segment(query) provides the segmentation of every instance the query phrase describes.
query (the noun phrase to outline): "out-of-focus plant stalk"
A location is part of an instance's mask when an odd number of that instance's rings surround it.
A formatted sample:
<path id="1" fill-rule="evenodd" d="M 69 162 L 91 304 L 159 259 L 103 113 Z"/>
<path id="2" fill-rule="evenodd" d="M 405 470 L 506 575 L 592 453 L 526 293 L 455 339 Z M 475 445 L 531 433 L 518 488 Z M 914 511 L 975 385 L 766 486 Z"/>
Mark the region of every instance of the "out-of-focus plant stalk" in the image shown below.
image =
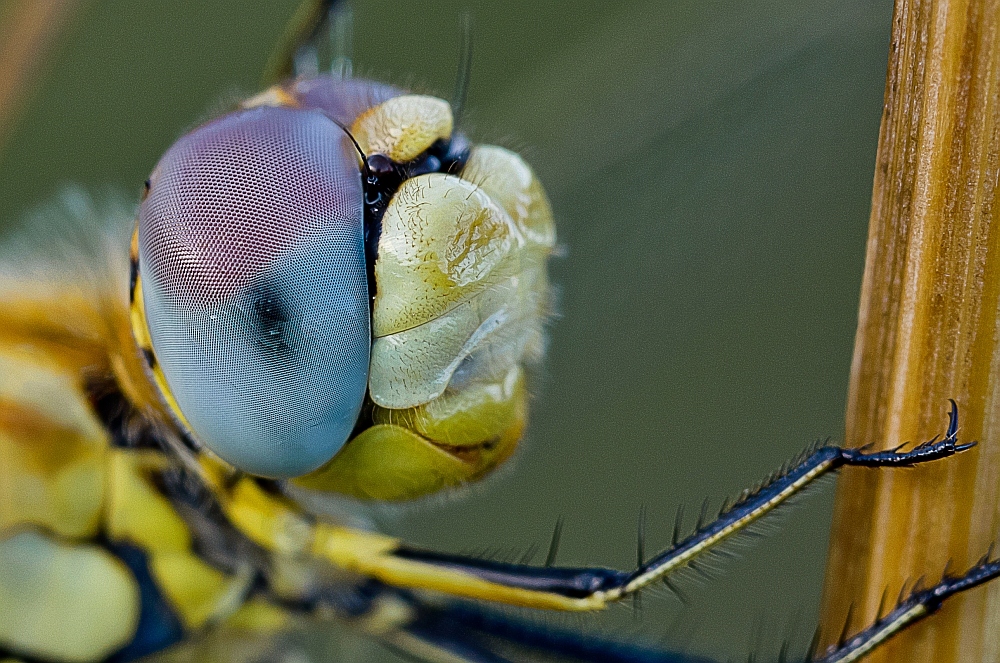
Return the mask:
<path id="1" fill-rule="evenodd" d="M 0 147 L 3 141 L 35 80 L 40 65 L 59 32 L 76 0 L 9 0 L 0 2 Z"/>
<path id="2" fill-rule="evenodd" d="M 1000 167 L 1000 0 L 896 0 L 875 176 L 865 269 L 846 420 L 846 443 L 857 446 L 872 443 L 885 449 L 909 440 L 921 442 L 944 431 L 949 397 L 960 405 L 960 440 L 979 440 L 976 450 L 926 467 L 902 472 L 846 471 L 839 481 L 823 607 L 826 643 L 837 636 L 852 603 L 854 631 L 874 620 L 884 591 L 890 606 L 904 583 L 922 577 L 936 582 L 950 559 L 954 570 L 963 570 L 977 560 L 1000 534 Z M 894 640 L 870 660 L 915 663 L 1000 662 L 1000 584 L 994 583 L 947 604 L 939 614 Z"/>

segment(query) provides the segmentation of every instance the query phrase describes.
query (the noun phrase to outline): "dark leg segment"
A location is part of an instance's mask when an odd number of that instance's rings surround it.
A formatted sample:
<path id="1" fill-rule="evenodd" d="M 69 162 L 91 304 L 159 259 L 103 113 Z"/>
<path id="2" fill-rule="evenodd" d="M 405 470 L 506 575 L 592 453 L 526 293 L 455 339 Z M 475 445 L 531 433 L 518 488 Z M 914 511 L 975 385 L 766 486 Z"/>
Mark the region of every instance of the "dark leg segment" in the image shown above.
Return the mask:
<path id="1" fill-rule="evenodd" d="M 423 660 L 439 663 L 512 663 L 518 661 L 550 660 L 613 663 L 713 663 L 709 659 L 639 644 L 622 642 L 563 630 L 543 624 L 527 621 L 470 603 L 450 601 L 431 603 L 411 593 L 387 587 L 379 583 L 372 583 L 361 591 L 354 618 L 371 618 L 378 609 L 393 602 L 397 607 L 390 613 L 405 616 L 393 626 L 374 634 L 391 646 Z M 804 663 L 852 663 L 862 659 L 896 634 L 935 612 L 946 599 L 1000 576 L 1000 560 L 990 560 L 988 554 L 963 575 L 956 577 L 946 575 L 937 585 L 925 590 L 917 589 L 873 625 L 815 657 L 809 656 Z M 789 660 L 782 655 L 778 661 Z"/>
<path id="2" fill-rule="evenodd" d="M 916 589 L 893 609 L 874 624 L 847 640 L 831 648 L 812 661 L 816 663 L 851 663 L 859 660 L 901 631 L 937 611 L 945 600 L 957 594 L 971 589 L 1000 576 L 1000 560 L 990 560 L 992 550 L 962 576 L 951 577 L 946 574 L 938 584 L 926 590 Z"/>
<path id="3" fill-rule="evenodd" d="M 523 600 L 510 601 L 522 605 L 573 610 L 595 609 L 635 593 L 654 582 L 666 579 L 669 574 L 689 565 L 698 557 L 770 513 L 817 479 L 844 466 L 879 467 L 907 467 L 948 457 L 973 447 L 975 443 L 961 444 L 957 442 L 958 412 L 953 400 L 947 431 L 943 439 L 935 438 L 908 451 L 900 451 L 903 447 L 875 452 L 831 446 L 819 447 L 754 490 L 745 492 L 734 505 L 724 507 L 715 520 L 705 525 L 700 524 L 692 534 L 674 542 L 671 547 L 642 564 L 633 573 L 601 568 L 534 567 L 521 564 L 511 564 L 443 554 L 402 546 L 389 553 L 395 559 L 416 565 L 435 567 L 444 572 L 465 576 L 497 586 L 522 590 Z M 538 598 L 537 604 L 531 600 L 532 595 Z"/>
<path id="4" fill-rule="evenodd" d="M 372 583 L 362 589 L 359 598 L 364 597 L 355 607 L 361 609 L 355 618 L 385 624 L 377 616 L 378 611 L 396 604 L 385 612 L 407 615 L 395 627 L 373 634 L 391 647 L 424 661 L 435 663 L 509 663 L 546 660 L 575 661 L 582 663 L 715 663 L 709 659 L 611 639 L 587 635 L 521 619 L 473 603 L 459 602 L 428 602 L 411 593 L 394 589 L 378 583 Z"/>

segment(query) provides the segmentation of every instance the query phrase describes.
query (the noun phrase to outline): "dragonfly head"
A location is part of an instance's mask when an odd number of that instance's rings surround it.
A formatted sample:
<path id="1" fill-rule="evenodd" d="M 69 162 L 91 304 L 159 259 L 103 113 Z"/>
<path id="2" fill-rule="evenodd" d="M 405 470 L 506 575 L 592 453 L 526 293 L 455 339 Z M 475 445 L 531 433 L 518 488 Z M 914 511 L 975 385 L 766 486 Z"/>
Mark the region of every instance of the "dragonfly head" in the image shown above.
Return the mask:
<path id="1" fill-rule="evenodd" d="M 152 172 L 140 210 L 133 250 L 132 327 L 164 401 L 193 440 L 242 472 L 270 478 L 296 478 L 300 487 L 370 499 L 407 499 L 477 480 L 505 461 L 520 441 L 526 414 L 525 366 L 543 353 L 548 291 L 545 263 L 554 241 L 551 213 L 540 184 L 520 157 L 499 147 L 472 146 L 454 129 L 451 106 L 442 100 L 360 81 L 333 81 L 329 78 L 293 80 L 246 101 L 243 108 L 201 126 L 175 142 Z"/>

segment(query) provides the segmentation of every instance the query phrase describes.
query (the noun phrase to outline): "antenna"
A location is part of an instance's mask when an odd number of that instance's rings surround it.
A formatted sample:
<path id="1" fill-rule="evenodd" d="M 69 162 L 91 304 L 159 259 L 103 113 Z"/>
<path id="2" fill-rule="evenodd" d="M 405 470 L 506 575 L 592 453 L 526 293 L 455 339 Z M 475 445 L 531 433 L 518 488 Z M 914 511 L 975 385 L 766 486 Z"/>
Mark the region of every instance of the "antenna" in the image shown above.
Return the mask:
<path id="1" fill-rule="evenodd" d="M 454 118 L 454 123 L 456 127 L 460 125 L 466 103 L 471 77 L 471 71 L 473 54 L 472 17 L 470 11 L 465 11 L 462 15 L 460 21 L 461 37 L 460 56 L 452 105 Z"/>
<path id="2" fill-rule="evenodd" d="M 347 127 L 339 121 L 332 117 L 328 114 L 324 113 L 324 115 L 340 128 L 347 136 L 362 159 L 363 166 L 366 177 L 371 177 L 371 171 L 369 167 L 368 157 L 365 153 L 356 139 Z"/>

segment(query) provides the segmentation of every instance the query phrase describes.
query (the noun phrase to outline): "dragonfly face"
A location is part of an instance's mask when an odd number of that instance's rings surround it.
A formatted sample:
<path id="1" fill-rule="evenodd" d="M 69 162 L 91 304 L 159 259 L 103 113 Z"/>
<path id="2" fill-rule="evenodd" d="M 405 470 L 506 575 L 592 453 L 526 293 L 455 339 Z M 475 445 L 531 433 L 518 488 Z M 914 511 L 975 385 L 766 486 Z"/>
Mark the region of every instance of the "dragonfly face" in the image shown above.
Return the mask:
<path id="1" fill-rule="evenodd" d="M 240 471 L 271 478 L 303 477 L 299 486 L 363 497 L 406 499 L 479 477 L 509 456 L 520 435 L 525 417 L 524 364 L 539 356 L 548 291 L 544 264 L 556 238 L 545 193 L 526 164 L 512 152 L 489 146 L 470 149 L 464 137 L 453 135 L 451 108 L 442 99 L 401 93 L 375 83 L 319 77 L 275 87 L 245 103 L 243 108 L 186 134 L 163 156 L 147 183 L 136 230 L 131 306 L 134 331 L 163 399 L 196 446 L 204 446 Z"/>

